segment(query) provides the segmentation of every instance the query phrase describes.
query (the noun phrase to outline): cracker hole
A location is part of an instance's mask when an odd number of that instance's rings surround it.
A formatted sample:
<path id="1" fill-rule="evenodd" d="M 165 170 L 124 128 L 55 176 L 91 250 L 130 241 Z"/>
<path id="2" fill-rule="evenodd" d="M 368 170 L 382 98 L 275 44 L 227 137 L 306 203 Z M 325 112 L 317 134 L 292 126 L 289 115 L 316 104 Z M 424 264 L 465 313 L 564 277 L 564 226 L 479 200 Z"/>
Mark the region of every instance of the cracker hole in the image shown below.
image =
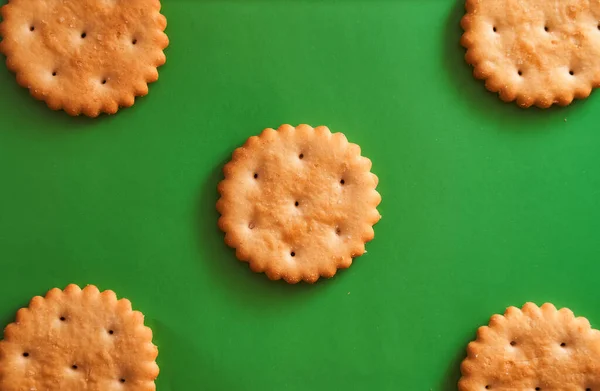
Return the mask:
<path id="1" fill-rule="evenodd" d="M 77 370 L 78 368 L 78 366 L 74 364 L 75 365 L 73 365 L 70 367 L 74 370 Z"/>
<path id="2" fill-rule="evenodd" d="M 559 345 L 562 347 L 566 347 L 566 343 L 563 342 Z"/>
<path id="3" fill-rule="evenodd" d="M 345 180 L 343 179 L 341 179 L 340 184 L 343 185 L 345 184 Z"/>
<path id="4" fill-rule="evenodd" d="M 108 334 L 113 335 L 114 334 L 114 330 L 108 330 Z"/>
<path id="5" fill-rule="evenodd" d="M 63 316 L 62 315 L 59 319 L 61 320 L 59 321 L 64 321 L 67 319 Z"/>
<path id="6" fill-rule="evenodd" d="M 57 74 L 57 73 L 55 70 L 53 73 L 52 71 L 52 75 L 54 78 Z"/>
<path id="7" fill-rule="evenodd" d="M 510 344 L 512 346 L 516 346 L 517 342 L 516 344 L 516 341 L 511 341 Z"/>
<path id="8" fill-rule="evenodd" d="M 341 233 L 341 231 L 340 227 L 336 227 L 335 230 L 336 235 L 338 235 L 338 237 Z"/>
<path id="9" fill-rule="evenodd" d="M 299 159 L 303 159 L 304 158 L 304 154 L 302 152 L 299 156 Z"/>
<path id="10" fill-rule="evenodd" d="M 254 179 L 256 179 L 258 178 L 258 174 L 256 173 L 254 173 L 254 177 L 253 175 Z"/>
<path id="11" fill-rule="evenodd" d="M 252 222 L 251 221 L 248 225 L 248 228 L 251 230 L 255 228 L 255 224 Z"/>
<path id="12" fill-rule="evenodd" d="M 138 39 L 133 39 L 132 41 L 132 45 L 136 45 L 138 41 L 136 40 Z"/>
<path id="13" fill-rule="evenodd" d="M 544 30 L 547 32 L 549 32 L 549 30 L 548 26 L 544 26 Z"/>
<path id="14" fill-rule="evenodd" d="M 517 72 L 519 76 L 523 76 L 521 75 L 523 74 L 521 70 L 517 70 L 519 71 Z"/>
<path id="15" fill-rule="evenodd" d="M 34 26 L 30 26 L 30 29 L 28 29 L 32 32 L 35 31 L 35 27 Z M 600 30 L 600 25 L 599 28 Z"/>
<path id="16" fill-rule="evenodd" d="M 87 33 L 86 32 L 82 32 L 81 37 L 83 39 L 85 39 L 87 35 Z"/>
<path id="17" fill-rule="evenodd" d="M 296 208 L 297 207 L 299 206 L 299 202 L 297 200 L 295 203 Z"/>
<path id="18" fill-rule="evenodd" d="M 122 377 L 119 381 L 122 383 L 125 383 L 127 381 L 123 378 Z"/>
<path id="19" fill-rule="evenodd" d="M 21 355 L 23 355 L 23 357 L 29 357 L 29 353 L 27 352 L 25 352 Z"/>
<path id="20" fill-rule="evenodd" d="M 494 26 L 493 28 L 493 32 L 497 32 L 497 28 Z"/>
<path id="21" fill-rule="evenodd" d="M 542 389 L 540 387 L 536 387 L 535 389 L 536 391 L 540 391 Z"/>
<path id="22" fill-rule="evenodd" d="M 569 73 L 572 77 L 574 75 L 574 71 L 572 70 L 570 70 Z"/>
<path id="23" fill-rule="evenodd" d="M 486 389 L 491 389 L 491 386 L 490 385 L 486 385 L 485 388 Z"/>
<path id="24" fill-rule="evenodd" d="M 107 82 L 106 78 L 105 80 L 104 78 L 101 82 L 102 85 L 105 85 Z"/>
<path id="25" fill-rule="evenodd" d="M 290 253 L 291 257 L 295 257 L 296 255 L 297 254 L 293 251 Z"/>
<path id="26" fill-rule="evenodd" d="M 585 389 L 585 391 L 592 391 L 592 389 L 588 387 L 588 388 Z"/>

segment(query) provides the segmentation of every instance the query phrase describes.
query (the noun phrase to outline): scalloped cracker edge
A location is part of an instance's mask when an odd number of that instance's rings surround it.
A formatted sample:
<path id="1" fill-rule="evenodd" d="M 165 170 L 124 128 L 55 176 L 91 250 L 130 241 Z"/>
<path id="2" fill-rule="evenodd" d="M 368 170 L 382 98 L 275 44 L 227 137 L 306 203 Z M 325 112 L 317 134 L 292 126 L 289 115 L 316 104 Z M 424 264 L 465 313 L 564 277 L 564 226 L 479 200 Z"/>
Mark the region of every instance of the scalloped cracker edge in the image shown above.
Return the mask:
<path id="1" fill-rule="evenodd" d="M 467 50 L 465 56 L 466 62 L 474 67 L 473 72 L 474 77 L 485 81 L 485 86 L 489 91 L 496 92 L 504 102 L 516 101 L 519 107 L 526 108 L 534 105 L 545 109 L 554 104 L 565 106 L 570 104 L 575 98 L 582 99 L 589 96 L 593 88 L 600 86 L 600 3 L 583 0 L 548 1 L 543 0 L 466 0 L 466 13 L 460 22 L 464 32 L 460 42 Z"/>
<path id="2" fill-rule="evenodd" d="M 458 384 L 461 391 L 504 390 L 572 390 L 591 391 L 600 390 L 600 331 L 591 328 L 588 320 L 582 317 L 575 317 L 572 311 L 566 308 L 558 309 L 552 304 L 546 303 L 539 307 L 532 303 L 526 303 L 521 309 L 510 306 L 503 315 L 494 315 L 490 318 L 489 325 L 478 328 L 476 340 L 468 344 L 467 357 L 461 364 L 462 376 Z"/>
<path id="3" fill-rule="evenodd" d="M 33 97 L 44 102 L 53 110 L 63 110 L 73 117 L 82 114 L 94 118 L 101 113 L 114 114 L 122 107 L 133 106 L 136 97 L 147 95 L 148 84 L 158 80 L 158 68 L 167 61 L 163 51 L 170 43 L 164 31 L 167 24 L 166 18 L 160 13 L 160 0 L 133 0 L 118 2 L 111 0 L 10 0 L 0 10 L 2 21 L 0 25 L 0 52 L 5 55 L 8 69 L 15 73 L 18 84 L 28 89 Z"/>
<path id="4" fill-rule="evenodd" d="M 225 234 L 225 244 L 235 249 L 237 258 L 247 263 L 254 272 L 265 273 L 270 280 L 282 279 L 291 284 L 301 281 L 312 283 L 323 277 L 332 278 L 340 268 L 348 268 L 352 263 L 352 259 L 365 253 L 365 244 L 374 238 L 373 226 L 382 217 L 376 209 L 382 198 L 376 190 L 378 179 L 371 171 L 371 161 L 361 155 L 360 146 L 348 142 L 343 133 L 332 133 L 325 125 L 314 128 L 308 125 L 282 125 L 277 131 L 271 128 L 265 129 L 260 136 L 251 136 L 243 146 L 235 150 L 230 161 L 223 168 L 225 178 L 217 185 L 221 196 L 216 205 L 221 215 L 217 224 Z"/>
<path id="5" fill-rule="evenodd" d="M 37 296 L 32 299 L 27 308 L 22 308 L 17 312 L 16 321 L 5 328 L 4 338 L 0 343 L 0 390 L 5 391 L 38 390 L 106 390 L 129 389 L 140 391 L 154 391 L 159 369 L 155 361 L 159 351 L 152 342 L 152 330 L 144 325 L 144 316 L 138 311 L 132 311 L 130 300 L 117 298 L 114 292 L 109 290 L 101 292 L 91 284 L 82 289 L 71 283 L 63 290 L 53 288 L 43 297 Z"/>

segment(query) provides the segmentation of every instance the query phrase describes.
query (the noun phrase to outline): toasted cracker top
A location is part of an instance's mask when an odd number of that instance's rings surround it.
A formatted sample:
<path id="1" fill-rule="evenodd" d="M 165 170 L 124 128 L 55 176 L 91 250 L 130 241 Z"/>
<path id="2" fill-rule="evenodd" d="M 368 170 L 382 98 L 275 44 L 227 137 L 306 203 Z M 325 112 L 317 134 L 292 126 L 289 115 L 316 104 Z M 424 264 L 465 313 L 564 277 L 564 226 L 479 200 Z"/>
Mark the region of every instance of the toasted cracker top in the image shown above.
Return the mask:
<path id="1" fill-rule="evenodd" d="M 142 313 L 132 310 L 130 302 L 126 299 L 118 299 L 113 291 L 100 292 L 95 286 L 88 286 L 81 290 L 77 285 L 69 285 L 63 291 L 56 288 L 49 291 L 45 297 L 34 297 L 28 307 L 19 310 L 15 322 L 8 325 L 4 332 L 4 340 L 0 341 L 0 391 L 38 390 L 59 391 L 107 391 L 120 390 L 153 391 L 159 370 L 155 362 L 158 350 L 152 343 L 152 331 L 144 326 Z"/>
<path id="2" fill-rule="evenodd" d="M 497 315 L 492 316 L 489 325 L 479 328 L 476 341 L 471 342 L 468 346 L 468 356 L 461 365 L 462 377 L 459 383 L 459 391 L 508 390 L 532 390 L 543 391 L 560 390 L 587 391 L 600 389 L 600 332 L 591 328 L 589 323 L 585 318 L 575 317 L 569 309 L 563 308 L 558 310 L 551 304 L 547 303 L 539 307 L 532 303 L 527 303 L 520 309 L 513 307 L 508 308 L 503 316 Z"/>
<path id="3" fill-rule="evenodd" d="M 30 89 L 33 96 L 44 101 L 53 109 L 63 109 L 73 116 L 82 113 L 89 116 L 97 116 L 100 112 L 113 113 L 121 106 L 132 106 L 135 96 L 147 95 L 149 83 L 158 80 L 157 67 L 165 63 L 164 49 L 168 44 L 168 39 L 164 32 L 167 20 L 160 13 L 160 2 L 155 0 L 11 0 L 0 11 L 3 21 L 0 25 L 0 51 L 6 55 L 8 68 L 16 73 L 19 84 Z"/>
<path id="4" fill-rule="evenodd" d="M 465 31 L 460 43 L 467 48 L 466 61 L 474 67 L 474 76 L 486 80 L 486 87 L 493 92 L 498 92 L 504 101 L 516 101 L 521 107 L 535 105 L 546 108 L 554 104 L 567 105 L 575 98 L 586 98 L 590 93 L 592 88 L 600 86 L 600 0 L 466 0 L 467 12 L 461 23 Z"/>
<path id="5" fill-rule="evenodd" d="M 374 237 L 373 225 L 381 218 L 376 208 L 381 199 L 376 189 L 378 178 L 370 172 L 371 160 L 361 156 L 359 147 L 348 142 L 342 133 L 333 134 L 324 126 L 314 129 L 306 124 L 296 127 L 285 125 L 277 130 L 267 129 L 259 136 L 250 137 L 244 146 L 235 150 L 231 161 L 224 168 L 225 179 L 219 184 L 220 199 L 217 205 L 220 214 L 219 225 L 226 234 L 226 242 L 236 249 L 238 258 L 249 263 L 254 271 L 264 272 L 272 279 L 284 278 L 288 282 L 315 281 L 321 276 L 333 276 L 337 269 L 350 266 L 352 258 L 364 254 L 365 244 Z"/>

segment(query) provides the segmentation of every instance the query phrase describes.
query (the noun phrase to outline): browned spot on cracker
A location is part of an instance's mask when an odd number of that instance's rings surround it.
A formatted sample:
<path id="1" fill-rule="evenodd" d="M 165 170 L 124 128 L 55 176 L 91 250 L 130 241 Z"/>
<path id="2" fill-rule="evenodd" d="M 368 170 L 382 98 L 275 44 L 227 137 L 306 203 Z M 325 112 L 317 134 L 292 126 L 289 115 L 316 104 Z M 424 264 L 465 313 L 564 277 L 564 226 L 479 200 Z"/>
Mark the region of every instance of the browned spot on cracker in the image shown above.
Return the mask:
<path id="1" fill-rule="evenodd" d="M 592 368 L 600 368 L 600 332 L 591 328 L 589 322 L 584 318 L 576 318 L 570 310 L 565 308 L 558 310 L 551 304 L 547 303 L 539 307 L 532 303 L 527 303 L 520 309 L 510 306 L 503 316 L 493 314 L 488 325 L 478 328 L 477 339 L 468 345 L 466 358 L 461 365 L 462 376 L 458 384 L 460 391 L 478 391 L 483 389 L 498 390 L 590 390 L 594 387 L 600 387 L 600 372 Z"/>
<path id="2" fill-rule="evenodd" d="M 265 129 L 260 136 L 251 136 L 244 145 L 233 152 L 232 160 L 224 166 L 225 179 L 219 184 L 220 198 L 216 206 L 220 213 L 219 226 L 225 233 L 225 242 L 236 250 L 236 255 L 240 260 L 248 262 L 253 271 L 265 273 L 271 279 L 285 279 L 289 284 L 301 281 L 314 282 L 320 277 L 332 277 L 337 269 L 349 267 L 353 257 L 363 255 L 365 243 L 373 239 L 373 226 L 380 218 L 377 208 L 381 198 L 376 189 L 378 179 L 371 171 L 371 161 L 362 156 L 357 145 L 349 143 L 342 133 L 333 134 L 325 127 L 297 126 L 283 125 L 277 130 Z"/>
<path id="3" fill-rule="evenodd" d="M 546 108 L 554 104 L 569 105 L 575 98 L 581 99 L 590 95 L 592 89 L 600 85 L 600 36 L 597 32 L 600 18 L 600 3 L 582 0 L 549 1 L 543 0 L 466 0 L 466 13 L 461 22 L 464 32 L 460 43 L 467 49 L 465 60 L 474 67 L 473 73 L 476 78 L 485 80 L 486 89 L 498 93 L 503 101 L 516 101 L 520 107 L 538 106 Z"/>
<path id="4" fill-rule="evenodd" d="M 167 20 L 160 13 L 161 6 L 159 0 L 137 0 L 113 2 L 97 0 L 12 0 L 0 9 L 2 20 L 0 24 L 0 52 L 6 55 L 8 68 L 16 73 L 17 82 L 28 89 L 35 98 L 45 101 L 51 109 L 62 109 L 72 116 L 82 114 L 93 117 L 103 113 L 113 114 L 121 107 L 132 106 L 136 97 L 147 94 L 148 84 L 158 80 L 157 68 L 165 63 L 164 49 L 168 46 L 168 39 L 164 32 Z"/>

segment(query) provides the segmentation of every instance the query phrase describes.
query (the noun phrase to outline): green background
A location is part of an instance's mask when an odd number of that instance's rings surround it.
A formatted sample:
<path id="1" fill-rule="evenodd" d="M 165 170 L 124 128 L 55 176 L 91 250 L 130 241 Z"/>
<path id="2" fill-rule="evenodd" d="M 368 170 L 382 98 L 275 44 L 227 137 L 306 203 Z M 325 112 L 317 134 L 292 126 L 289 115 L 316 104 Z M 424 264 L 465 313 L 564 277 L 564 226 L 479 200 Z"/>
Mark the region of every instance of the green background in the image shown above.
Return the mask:
<path id="1" fill-rule="evenodd" d="M 598 281 L 600 246 L 600 131 L 598 124 L 600 91 L 565 108 L 523 110 L 504 103 L 471 76 L 459 43 L 463 3 L 450 0 L 196 1 L 163 0 L 171 44 L 158 82 L 131 108 L 93 120 L 52 112 L 21 89 L 3 65 L 0 74 L 0 317 L 2 327 L 14 319 L 14 312 L 32 297 L 56 286 L 92 283 L 132 300 L 134 307 L 144 312 L 160 349 L 158 390 L 455 390 L 465 346 L 492 314 L 528 301 L 568 306 L 600 328 Z M 250 136 L 283 123 L 326 125 L 360 145 L 380 179 L 381 218 L 367 253 L 333 279 L 292 286 L 252 273 L 225 245 L 216 224 L 216 186 L 231 152 Z"/>

